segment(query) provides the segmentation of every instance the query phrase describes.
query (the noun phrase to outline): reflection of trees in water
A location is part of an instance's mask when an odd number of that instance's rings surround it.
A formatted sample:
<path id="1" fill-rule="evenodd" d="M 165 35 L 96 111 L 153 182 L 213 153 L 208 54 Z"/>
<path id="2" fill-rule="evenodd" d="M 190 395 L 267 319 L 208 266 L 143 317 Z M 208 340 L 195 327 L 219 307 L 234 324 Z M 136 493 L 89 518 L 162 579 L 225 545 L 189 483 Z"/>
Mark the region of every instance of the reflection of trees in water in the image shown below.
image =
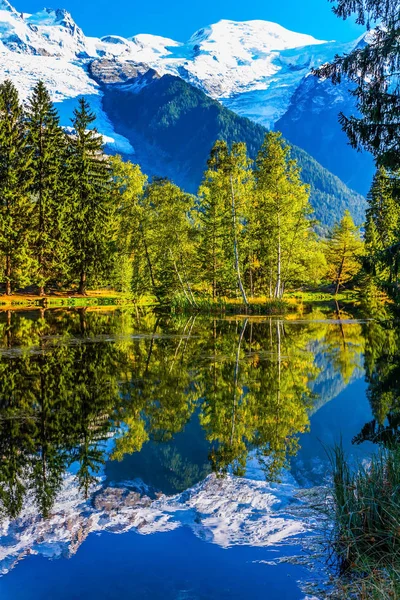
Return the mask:
<path id="1" fill-rule="evenodd" d="M 371 321 L 365 324 L 365 360 L 366 380 L 368 384 L 367 394 L 373 413 L 374 419 L 365 425 L 360 433 L 352 441 L 357 444 L 368 441 L 390 447 L 398 445 L 400 437 L 400 325 L 394 321 L 388 320 L 383 322 Z"/>
<path id="2" fill-rule="evenodd" d="M 125 455 L 139 452 L 147 441 L 167 442 L 184 429 L 196 410 L 209 446 L 209 460 L 215 472 L 243 474 L 249 451 L 254 450 L 264 466 L 266 478 L 277 479 L 288 458 L 298 451 L 298 435 L 309 427 L 308 413 L 314 400 L 309 384 L 318 374 L 311 342 L 319 338 L 332 353 L 340 369 L 356 363 L 349 348 L 358 334 L 345 329 L 346 343 L 341 342 L 342 356 L 336 350 L 335 333 L 327 323 L 295 322 L 271 319 L 265 321 L 233 319 L 175 318 L 125 311 L 104 313 L 84 309 L 73 311 L 49 311 L 45 313 L 9 313 L 0 315 L 0 337 L 3 341 L 0 360 L 0 503 L 4 512 L 13 517 L 17 516 L 28 493 L 33 494 L 38 510 L 47 515 L 62 484 L 63 474 L 72 464 L 82 490 L 88 494 L 90 484 L 107 460 L 122 460 Z M 196 476 L 197 469 L 170 448 L 163 453 L 162 464 L 171 471 L 171 480 L 179 484 Z M 106 442 L 113 435 L 115 439 L 110 456 L 106 449 Z M 343 331 L 336 334 L 343 340 Z"/>

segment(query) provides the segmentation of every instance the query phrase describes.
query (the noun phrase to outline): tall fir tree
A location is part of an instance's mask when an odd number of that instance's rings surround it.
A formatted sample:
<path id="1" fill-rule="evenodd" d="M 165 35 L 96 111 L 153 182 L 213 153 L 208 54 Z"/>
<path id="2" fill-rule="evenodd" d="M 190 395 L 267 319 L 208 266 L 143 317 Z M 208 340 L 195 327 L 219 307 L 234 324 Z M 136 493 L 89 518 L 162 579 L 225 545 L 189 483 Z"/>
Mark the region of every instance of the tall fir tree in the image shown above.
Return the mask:
<path id="1" fill-rule="evenodd" d="M 14 285 L 22 285 L 29 282 L 29 230 L 31 223 L 32 205 L 30 195 L 33 174 L 32 167 L 32 153 L 27 142 L 23 109 L 20 103 L 18 93 L 11 81 L 7 80 L 0 87 L 0 253 L 4 268 L 4 278 L 6 295 L 10 295 Z"/>
<path id="2" fill-rule="evenodd" d="M 108 267 L 112 266 L 113 247 L 112 242 L 112 228 L 110 222 L 112 215 L 111 205 L 112 187 L 112 180 L 109 159 L 104 155 L 102 138 L 96 129 L 89 129 L 96 118 L 87 101 L 81 97 L 78 108 L 74 110 L 74 117 L 72 121 L 74 132 L 69 136 L 68 163 L 69 227 L 71 243 L 70 267 L 72 280 L 79 280 L 78 293 L 86 294 L 88 280 L 97 281 L 106 276 Z"/>
<path id="3" fill-rule="evenodd" d="M 33 156 L 34 164 L 34 176 L 31 187 L 34 203 L 32 227 L 33 231 L 33 248 L 37 263 L 36 280 L 39 290 L 39 295 L 44 295 L 46 285 L 60 273 L 62 273 L 65 262 L 63 238 L 65 231 L 63 226 L 64 210 L 64 184 L 63 177 L 65 162 L 65 135 L 59 124 L 59 118 L 56 110 L 51 101 L 50 96 L 43 82 L 39 81 L 36 85 L 28 102 L 26 120 L 28 143 Z"/>

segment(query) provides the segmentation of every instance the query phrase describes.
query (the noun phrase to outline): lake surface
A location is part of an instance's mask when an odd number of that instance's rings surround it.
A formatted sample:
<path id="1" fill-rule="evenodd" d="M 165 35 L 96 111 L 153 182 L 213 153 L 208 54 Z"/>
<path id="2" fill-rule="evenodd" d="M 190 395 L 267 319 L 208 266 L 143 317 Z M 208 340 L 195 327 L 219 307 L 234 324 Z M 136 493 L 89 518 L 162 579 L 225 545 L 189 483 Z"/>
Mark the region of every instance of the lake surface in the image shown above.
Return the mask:
<path id="1" fill-rule="evenodd" d="M 313 489 L 326 483 L 330 471 L 326 450 L 341 439 L 347 453 L 359 461 L 370 454 L 376 443 L 387 444 L 397 438 L 396 398 L 400 373 L 398 365 L 400 330 L 392 323 L 357 320 L 347 313 L 315 308 L 303 316 L 280 318 L 241 318 L 169 317 L 129 310 L 99 311 L 95 310 L 0 312 L 0 594 L 1 600 L 144 599 L 286 599 L 315 598 L 311 585 L 321 580 L 325 558 L 317 559 L 310 541 L 319 525 L 306 500 Z"/>

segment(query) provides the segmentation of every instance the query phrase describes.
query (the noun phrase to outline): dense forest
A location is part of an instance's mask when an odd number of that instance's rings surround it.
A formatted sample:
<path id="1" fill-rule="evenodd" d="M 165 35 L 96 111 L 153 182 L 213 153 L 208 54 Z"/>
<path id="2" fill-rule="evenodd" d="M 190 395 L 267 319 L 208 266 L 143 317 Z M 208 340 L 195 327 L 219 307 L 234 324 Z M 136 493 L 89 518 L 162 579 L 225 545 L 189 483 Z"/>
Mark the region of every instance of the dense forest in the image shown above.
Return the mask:
<path id="1" fill-rule="evenodd" d="M 301 171 L 291 149 L 277 132 L 268 132 L 254 162 L 250 159 L 245 143 L 215 142 L 197 195 L 188 194 L 168 179 L 154 178 L 150 182 L 138 166 L 104 153 L 101 137 L 93 126 L 95 116 L 82 98 L 74 112 L 71 129 L 60 128 L 57 112 L 44 85 L 39 81 L 24 107 L 12 82 L 6 81 L 0 88 L 0 250 L 4 291 L 8 295 L 29 286 L 42 295 L 58 289 L 85 294 L 88 288 L 107 287 L 132 295 L 137 299 L 148 298 L 164 306 L 175 303 L 198 309 L 201 302 L 238 298 L 245 306 L 254 298 L 281 300 L 287 290 L 314 288 L 324 285 L 336 293 L 360 274 L 364 245 L 360 231 L 347 210 L 328 235 L 320 238 L 309 200 L 310 188 L 301 180 Z M 376 263 L 371 255 L 380 246 L 373 236 L 380 235 L 380 215 L 374 199 L 385 173 L 375 179 L 371 198 L 367 242 L 368 262 Z M 386 278 L 387 268 L 379 265 L 379 278 Z"/>

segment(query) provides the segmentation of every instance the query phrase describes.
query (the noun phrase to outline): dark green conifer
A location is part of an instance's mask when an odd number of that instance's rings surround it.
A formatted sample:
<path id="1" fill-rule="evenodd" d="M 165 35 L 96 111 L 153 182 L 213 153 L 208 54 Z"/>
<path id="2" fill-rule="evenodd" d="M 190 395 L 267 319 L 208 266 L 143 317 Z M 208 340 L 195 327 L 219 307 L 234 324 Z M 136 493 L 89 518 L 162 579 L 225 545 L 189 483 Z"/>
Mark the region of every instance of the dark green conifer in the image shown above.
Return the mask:
<path id="1" fill-rule="evenodd" d="M 30 191 L 32 180 L 32 153 L 28 146 L 27 142 L 23 111 L 16 88 L 8 79 L 0 87 L 0 258 L 3 264 L 6 295 L 11 295 L 13 285 L 28 283 L 29 279 L 29 228 L 31 223 L 32 205 L 30 195 Z"/>
<path id="2" fill-rule="evenodd" d="M 79 280 L 79 294 L 86 294 L 87 283 L 89 278 L 96 282 L 105 273 L 111 256 L 111 242 L 112 232 L 109 226 L 111 214 L 111 175 L 109 162 L 103 151 L 102 137 L 96 129 L 89 129 L 96 118 L 85 98 L 80 98 L 79 107 L 74 111 L 73 126 L 74 130 L 69 139 L 68 164 L 69 223 L 71 238 L 71 255 L 70 262 L 72 279 Z"/>
<path id="3" fill-rule="evenodd" d="M 399 242 L 400 208 L 397 189 L 398 181 L 394 174 L 381 167 L 376 171 L 368 198 L 369 206 L 367 210 L 365 232 L 365 242 L 366 256 L 365 263 L 366 271 L 377 278 L 377 283 L 386 283 L 392 279 L 398 263 L 400 254 Z"/>
<path id="4" fill-rule="evenodd" d="M 34 255 L 37 261 L 36 282 L 38 286 L 40 296 L 45 294 L 45 286 L 61 272 L 65 261 L 63 250 L 66 246 L 62 243 L 63 231 L 63 195 L 64 191 L 63 172 L 65 153 L 65 136 L 59 124 L 59 118 L 56 110 L 51 101 L 50 96 L 43 82 L 38 81 L 28 102 L 27 115 L 28 142 L 33 155 L 34 165 L 34 178 L 31 187 L 34 203 L 32 227 Z"/>

